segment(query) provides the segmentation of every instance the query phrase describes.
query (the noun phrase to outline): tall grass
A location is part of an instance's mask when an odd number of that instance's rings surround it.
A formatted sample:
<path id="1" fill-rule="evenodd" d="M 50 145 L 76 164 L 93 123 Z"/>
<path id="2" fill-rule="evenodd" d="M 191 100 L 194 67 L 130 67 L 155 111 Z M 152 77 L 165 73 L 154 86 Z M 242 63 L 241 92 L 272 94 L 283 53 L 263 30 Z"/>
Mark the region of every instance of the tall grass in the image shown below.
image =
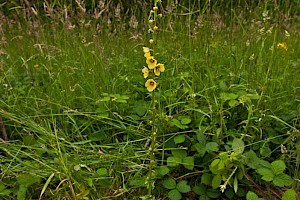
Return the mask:
<path id="1" fill-rule="evenodd" d="M 141 69 L 144 63 L 141 49 L 148 40 L 144 26 L 147 13 L 147 4 L 137 1 L 131 9 L 125 2 L 106 4 L 87 3 L 67 4 L 58 0 L 57 4 L 45 4 L 45 13 L 41 10 L 42 4 L 32 3 L 32 10 L 26 5 L 19 5 L 7 2 L 2 6 L 0 31 L 2 35 L 0 50 L 1 87 L 0 114 L 3 118 L 9 141 L 0 143 L 0 181 L 10 195 L 3 195 L 3 199 L 83 199 L 87 196 L 91 199 L 134 199 L 145 194 L 143 179 L 148 163 L 145 147 L 149 137 L 149 117 L 147 111 L 151 100 L 145 89 Z M 157 136 L 162 145 L 158 147 L 160 151 L 172 149 L 170 142 L 173 136 L 193 130 L 179 130 L 169 125 L 171 119 L 183 115 L 192 115 L 200 128 L 203 124 L 206 116 L 210 116 L 210 125 L 215 126 L 224 123 L 226 112 L 221 111 L 220 91 L 223 87 L 258 94 L 261 98 L 253 104 L 261 116 L 269 115 L 276 116 L 292 126 L 295 130 L 299 129 L 300 98 L 299 61 L 298 12 L 286 2 L 279 1 L 278 5 L 265 1 L 259 1 L 259 6 L 249 5 L 242 7 L 234 5 L 235 1 L 226 4 L 226 11 L 220 8 L 221 1 L 187 1 L 175 5 L 176 1 L 163 2 L 164 21 L 161 22 L 162 29 L 157 38 L 158 57 L 167 67 L 157 94 L 159 112 L 164 120 L 159 124 L 167 137 Z M 299 149 L 290 159 L 288 165 L 297 171 L 299 167 Z M 280 134 L 287 131 L 286 126 L 275 125 Z M 165 197 L 162 188 L 156 187 L 157 197 Z M 157 158 L 160 164 L 165 163 L 164 153 Z M 288 49 L 281 48 L 276 44 L 285 42 Z M 257 129 L 272 130 L 263 125 L 257 125 Z M 80 6 L 85 6 L 86 11 L 80 11 Z M 33 11 L 40 11 L 36 16 Z M 140 14 L 139 5 L 143 8 Z"/>

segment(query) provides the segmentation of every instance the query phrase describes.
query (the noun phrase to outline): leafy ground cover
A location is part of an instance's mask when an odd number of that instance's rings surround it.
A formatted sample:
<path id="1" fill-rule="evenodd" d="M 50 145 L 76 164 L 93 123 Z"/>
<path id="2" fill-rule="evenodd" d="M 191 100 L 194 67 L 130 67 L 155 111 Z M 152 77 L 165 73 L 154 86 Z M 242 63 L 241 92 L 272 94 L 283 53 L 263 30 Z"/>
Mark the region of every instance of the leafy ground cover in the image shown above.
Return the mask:
<path id="1" fill-rule="evenodd" d="M 131 16 L 123 19 L 119 16 L 123 4 L 117 4 L 114 11 L 105 1 L 94 8 L 93 17 L 87 15 L 83 5 L 78 1 L 76 9 L 53 4 L 48 7 L 48 15 L 35 14 L 34 5 L 8 8 L 2 6 L 0 31 L 2 35 L 0 53 L 1 87 L 0 112 L 9 141 L 0 141 L 0 199 L 190 199 L 297 199 L 299 190 L 300 135 L 299 128 L 300 71 L 298 17 L 287 12 L 289 7 L 277 7 L 267 0 L 249 11 L 228 5 L 229 11 L 225 12 L 207 1 L 203 5 L 168 2 L 154 2 L 143 4 L 143 13 L 131 12 Z M 149 47 L 151 55 L 164 65 L 165 70 L 158 76 L 152 75 L 157 87 L 150 93 L 145 86 L 146 80 L 142 72 L 144 66 L 149 67 L 142 48 Z M 149 34 L 148 29 L 154 30 L 158 29 Z M 158 10 L 152 8 L 156 3 Z M 149 40 L 155 38 L 153 45 Z M 156 14 L 154 22 L 150 22 Z M 101 4 L 104 10 L 101 14 Z"/>

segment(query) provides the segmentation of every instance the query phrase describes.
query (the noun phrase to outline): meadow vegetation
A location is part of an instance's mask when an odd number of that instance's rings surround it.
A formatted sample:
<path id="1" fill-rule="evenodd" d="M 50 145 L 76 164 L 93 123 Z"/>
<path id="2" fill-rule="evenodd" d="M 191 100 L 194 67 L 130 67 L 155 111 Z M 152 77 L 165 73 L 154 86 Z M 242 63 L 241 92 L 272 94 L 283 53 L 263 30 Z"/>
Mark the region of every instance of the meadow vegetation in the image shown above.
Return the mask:
<path id="1" fill-rule="evenodd" d="M 177 1 L 173 0 L 97 1 L 31 1 L 0 1 L 0 108 L 2 139 L 0 143 L 0 199 L 169 199 L 173 200 L 188 199 L 245 199 L 250 200 L 269 199 L 299 200 L 300 182 L 300 50 L 299 29 L 300 22 L 299 3 L 295 1 L 199 1 L 193 0 Z M 150 56 L 158 60 L 152 65 Z"/>

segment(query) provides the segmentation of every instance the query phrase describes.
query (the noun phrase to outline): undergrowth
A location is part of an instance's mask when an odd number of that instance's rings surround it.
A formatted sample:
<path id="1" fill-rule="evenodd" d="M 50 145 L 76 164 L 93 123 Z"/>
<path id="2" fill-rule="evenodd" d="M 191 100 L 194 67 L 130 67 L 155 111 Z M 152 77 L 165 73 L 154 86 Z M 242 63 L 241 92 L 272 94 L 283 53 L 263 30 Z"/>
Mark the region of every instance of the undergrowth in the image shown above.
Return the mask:
<path id="1" fill-rule="evenodd" d="M 123 199 L 220 199 L 299 199 L 299 139 L 300 107 L 299 56 L 298 13 L 284 3 L 277 5 L 267 1 L 260 2 L 259 6 L 248 5 L 249 12 L 234 4 L 226 4 L 229 11 L 224 12 L 218 3 L 186 1 L 180 4 L 176 1 L 137 3 L 126 13 L 127 3 L 104 2 L 88 4 L 78 0 L 74 5 L 45 3 L 43 12 L 38 3 L 20 5 L 2 4 L 0 31 L 2 35 L 0 50 L 1 93 L 0 108 L 2 134 L 7 133 L 8 141 L 0 141 L 0 199 Z M 164 70 L 151 72 L 152 68 L 146 60 L 152 55 L 158 61 L 155 65 L 163 63 Z M 149 80 L 155 81 L 155 87 L 149 89 L 149 84 L 145 86 L 145 66 L 149 72 Z M 151 10 L 161 14 L 162 18 L 153 18 Z M 141 14 L 137 9 L 138 5 L 143 8 Z"/>

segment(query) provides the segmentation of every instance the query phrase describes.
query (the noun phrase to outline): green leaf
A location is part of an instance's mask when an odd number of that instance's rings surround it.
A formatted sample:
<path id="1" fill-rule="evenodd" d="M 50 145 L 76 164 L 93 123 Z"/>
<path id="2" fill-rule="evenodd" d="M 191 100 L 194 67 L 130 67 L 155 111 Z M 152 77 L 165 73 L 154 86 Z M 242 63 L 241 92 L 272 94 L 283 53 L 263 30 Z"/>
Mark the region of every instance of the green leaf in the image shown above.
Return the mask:
<path id="1" fill-rule="evenodd" d="M 267 144 L 266 144 L 260 148 L 260 154 L 264 157 L 269 157 L 270 156 L 272 151 L 271 150 Z"/>
<path id="2" fill-rule="evenodd" d="M 174 125 L 179 128 L 182 129 L 188 128 L 188 126 L 181 124 L 182 123 L 178 120 L 174 118 L 174 119 L 171 120 L 171 124 Z"/>
<path id="3" fill-rule="evenodd" d="M 179 135 L 178 135 L 174 137 L 174 140 L 175 144 L 183 143 L 185 140 L 185 135 L 183 134 Z"/>
<path id="4" fill-rule="evenodd" d="M 96 171 L 98 175 L 98 176 L 103 177 L 107 176 L 108 172 L 109 171 L 105 168 L 100 168 Z"/>
<path id="5" fill-rule="evenodd" d="M 232 107 L 233 107 L 239 104 L 239 101 L 235 100 L 230 100 L 228 103 L 229 106 Z"/>
<path id="6" fill-rule="evenodd" d="M 283 173 L 286 168 L 286 167 L 285 163 L 281 160 L 275 160 L 277 161 L 273 161 L 271 164 L 271 169 L 274 175 L 277 175 Z"/>
<path id="7" fill-rule="evenodd" d="M 237 193 L 238 189 L 238 181 L 236 175 L 234 179 L 234 185 L 233 183 L 234 188 L 234 192 Z"/>
<path id="8" fill-rule="evenodd" d="M 186 169 L 193 170 L 194 166 L 194 157 L 190 156 L 186 157 L 183 159 L 183 165 Z"/>
<path id="9" fill-rule="evenodd" d="M 221 174 L 218 174 L 214 176 L 212 180 L 212 188 L 214 189 L 218 188 L 221 184 L 222 179 Z"/>
<path id="10" fill-rule="evenodd" d="M 202 175 L 201 178 L 201 183 L 202 183 L 206 185 L 211 185 L 212 179 L 213 179 L 213 175 L 212 174 L 208 174 L 206 173 Z"/>
<path id="11" fill-rule="evenodd" d="M 262 175 L 262 179 L 269 182 L 270 181 L 272 181 L 274 177 L 274 175 L 270 169 L 264 168 L 260 168 L 256 170 L 257 173 L 261 175 Z"/>
<path id="12" fill-rule="evenodd" d="M 259 168 L 260 164 L 260 159 L 259 159 L 254 151 L 251 150 L 249 151 L 244 154 L 245 158 L 245 164 L 249 166 L 250 168 L 255 169 Z"/>
<path id="13" fill-rule="evenodd" d="M 210 200 L 210 198 L 206 195 L 201 195 L 199 199 L 200 200 Z"/>
<path id="14" fill-rule="evenodd" d="M 235 137 L 232 143 L 232 149 L 235 153 L 242 154 L 244 151 L 245 145 L 242 139 L 236 138 Z"/>
<path id="15" fill-rule="evenodd" d="M 27 186 L 23 185 L 20 185 L 17 195 L 17 199 L 20 200 L 25 200 L 26 198 L 26 196 Z"/>
<path id="16" fill-rule="evenodd" d="M 174 189 L 168 192 L 168 198 L 171 200 L 180 200 L 182 197 L 181 193 L 176 189 Z"/>
<path id="17" fill-rule="evenodd" d="M 162 181 L 163 186 L 167 189 L 175 189 L 176 187 L 176 181 L 172 178 L 168 178 Z"/>
<path id="18" fill-rule="evenodd" d="M 206 148 L 205 145 L 201 145 L 200 143 L 197 143 L 192 146 L 197 150 L 198 154 L 199 152 L 200 157 L 203 157 L 204 156 L 206 152 Z"/>
<path id="19" fill-rule="evenodd" d="M 218 144 L 215 142 L 209 142 L 205 145 L 207 146 L 205 147 L 207 152 L 209 153 L 218 151 L 219 149 L 218 148 Z"/>
<path id="20" fill-rule="evenodd" d="M 296 200 L 296 193 L 294 189 L 289 189 L 285 191 L 282 196 L 282 200 Z"/>
<path id="21" fill-rule="evenodd" d="M 274 185 L 275 185 L 279 187 L 289 186 L 293 184 L 293 180 L 289 175 L 285 174 L 278 174 L 280 175 L 276 175 L 273 180 Z"/>
<path id="22" fill-rule="evenodd" d="M 208 197 L 213 198 L 218 198 L 222 195 L 221 194 L 219 190 L 210 188 L 211 189 L 207 189 L 206 193 Z"/>
<path id="23" fill-rule="evenodd" d="M 167 159 L 167 166 L 171 167 L 175 167 L 179 165 L 180 163 L 181 165 L 182 159 L 181 158 L 173 156 L 169 157 Z"/>
<path id="24" fill-rule="evenodd" d="M 249 200 L 262 200 L 262 198 L 260 198 L 256 195 L 257 194 L 251 191 L 248 191 L 247 196 L 246 194 L 246 199 Z"/>
<path id="25" fill-rule="evenodd" d="M 129 181 L 129 185 L 131 186 L 135 186 L 144 187 L 146 186 L 145 181 L 145 179 L 133 179 Z"/>
<path id="26" fill-rule="evenodd" d="M 193 190 L 192 191 L 198 195 L 202 195 L 206 194 L 206 186 L 204 184 L 200 184 L 197 186 L 193 187 Z"/>
<path id="27" fill-rule="evenodd" d="M 158 173 L 162 175 L 163 176 L 169 173 L 170 170 L 169 169 L 167 166 L 160 166 L 158 169 Z"/>
<path id="28" fill-rule="evenodd" d="M 198 131 L 197 134 L 197 139 L 200 145 L 205 146 L 206 144 L 206 138 L 205 134 L 200 131 Z"/>
<path id="29" fill-rule="evenodd" d="M 35 183 L 40 182 L 40 177 L 29 174 L 24 174 L 20 175 L 18 178 L 17 176 L 17 181 L 19 184 L 24 186 L 27 187 Z"/>
<path id="30" fill-rule="evenodd" d="M 188 185 L 186 180 L 183 180 L 179 182 L 176 187 L 177 190 L 182 193 L 186 193 L 191 191 L 191 187 Z"/>
<path id="31" fill-rule="evenodd" d="M 106 97 L 101 98 L 100 101 L 105 102 L 110 101 L 110 97 L 108 96 L 104 96 Z"/>
<path id="32" fill-rule="evenodd" d="M 182 117 L 184 118 L 180 118 L 180 120 L 181 124 L 186 125 L 190 123 L 191 122 L 191 118 L 189 117 Z"/>
<path id="33" fill-rule="evenodd" d="M 186 150 L 178 149 L 173 149 L 175 150 L 171 150 L 173 156 L 180 158 L 181 160 L 187 156 L 187 151 Z"/>

